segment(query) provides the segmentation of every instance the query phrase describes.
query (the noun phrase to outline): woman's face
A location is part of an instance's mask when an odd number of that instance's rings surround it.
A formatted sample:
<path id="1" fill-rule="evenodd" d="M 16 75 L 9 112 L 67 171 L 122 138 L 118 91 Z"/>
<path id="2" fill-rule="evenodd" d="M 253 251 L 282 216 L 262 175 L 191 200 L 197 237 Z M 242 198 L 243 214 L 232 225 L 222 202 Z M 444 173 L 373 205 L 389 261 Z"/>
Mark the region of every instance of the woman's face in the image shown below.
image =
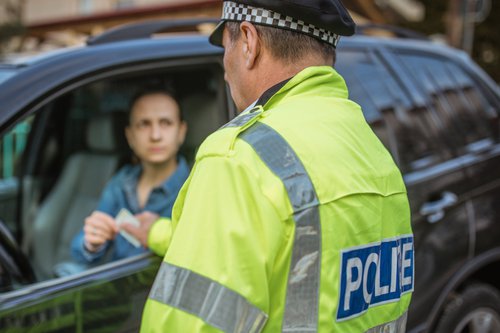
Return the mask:
<path id="1" fill-rule="evenodd" d="M 143 164 L 159 165 L 166 164 L 176 160 L 176 156 L 181 145 L 184 141 L 186 133 L 187 127 L 186 123 L 181 120 L 179 107 L 176 101 L 171 97 L 165 94 L 159 93 L 153 93 L 139 98 L 134 104 L 131 111 L 129 125 L 126 129 L 126 136 L 130 147 Z"/>

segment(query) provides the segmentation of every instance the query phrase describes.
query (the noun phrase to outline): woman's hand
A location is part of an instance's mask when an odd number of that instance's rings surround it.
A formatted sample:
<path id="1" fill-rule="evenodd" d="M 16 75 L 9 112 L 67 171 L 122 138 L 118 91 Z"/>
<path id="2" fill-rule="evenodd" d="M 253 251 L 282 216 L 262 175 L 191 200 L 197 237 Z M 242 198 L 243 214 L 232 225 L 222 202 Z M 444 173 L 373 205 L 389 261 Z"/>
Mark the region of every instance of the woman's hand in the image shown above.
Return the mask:
<path id="1" fill-rule="evenodd" d="M 90 252 L 95 252 L 99 250 L 107 241 L 112 240 L 117 236 L 118 230 L 115 220 L 109 215 L 105 213 L 97 211 L 94 211 L 91 215 L 86 218 L 83 230 L 84 230 L 84 237 L 85 245 L 86 249 Z"/>

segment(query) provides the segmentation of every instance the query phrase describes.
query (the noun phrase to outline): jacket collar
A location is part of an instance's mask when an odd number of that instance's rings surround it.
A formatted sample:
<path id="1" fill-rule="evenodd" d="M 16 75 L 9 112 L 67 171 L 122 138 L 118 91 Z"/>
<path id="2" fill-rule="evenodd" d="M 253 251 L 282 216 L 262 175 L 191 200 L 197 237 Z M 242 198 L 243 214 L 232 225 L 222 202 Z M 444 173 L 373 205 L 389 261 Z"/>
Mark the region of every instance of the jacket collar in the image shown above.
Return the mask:
<path id="1" fill-rule="evenodd" d="M 274 95 L 286 85 L 292 78 L 287 78 L 289 79 L 284 80 L 273 86 L 264 92 L 254 105 L 265 105 L 273 96 Z"/>
<path id="2" fill-rule="evenodd" d="M 285 80 L 275 85 L 264 92 L 258 100 L 256 104 L 264 107 L 265 111 L 278 102 L 286 96 L 291 96 L 297 94 L 301 94 L 307 91 L 309 93 L 313 92 L 317 95 L 323 95 L 333 97 L 348 98 L 347 88 L 344 79 L 330 66 L 313 66 L 304 69 L 293 77 Z"/>

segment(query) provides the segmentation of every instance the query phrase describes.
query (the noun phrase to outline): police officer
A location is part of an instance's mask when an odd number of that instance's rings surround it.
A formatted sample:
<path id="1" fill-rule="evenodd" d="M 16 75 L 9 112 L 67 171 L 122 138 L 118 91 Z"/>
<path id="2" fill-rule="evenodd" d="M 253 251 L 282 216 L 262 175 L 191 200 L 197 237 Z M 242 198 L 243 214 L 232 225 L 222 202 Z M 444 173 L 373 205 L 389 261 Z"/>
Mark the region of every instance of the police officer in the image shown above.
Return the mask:
<path id="1" fill-rule="evenodd" d="M 143 315 L 141 332 L 405 332 L 407 311 L 414 285 L 413 242 L 406 190 L 400 173 L 389 154 L 368 126 L 358 105 L 348 99 L 348 92 L 343 79 L 332 67 L 339 35 L 352 35 L 356 26 L 339 0 L 236 0 L 223 2 L 222 20 L 210 38 L 212 44 L 224 46 L 225 77 L 240 115 L 211 135 L 200 147 L 194 167 L 174 207 L 172 240 L 149 296 Z"/>

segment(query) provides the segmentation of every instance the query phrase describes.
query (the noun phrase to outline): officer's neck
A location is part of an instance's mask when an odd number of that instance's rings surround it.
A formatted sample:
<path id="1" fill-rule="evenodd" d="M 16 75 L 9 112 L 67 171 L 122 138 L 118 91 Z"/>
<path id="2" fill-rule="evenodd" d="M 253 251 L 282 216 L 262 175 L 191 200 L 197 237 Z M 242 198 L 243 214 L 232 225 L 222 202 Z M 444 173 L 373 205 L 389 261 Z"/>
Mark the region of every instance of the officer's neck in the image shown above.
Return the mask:
<path id="1" fill-rule="evenodd" d="M 281 82 L 294 76 L 306 68 L 314 66 L 324 66 L 332 63 L 317 54 L 311 54 L 295 61 L 293 63 L 279 59 L 277 59 L 268 53 L 262 57 L 254 69 L 249 72 L 249 77 L 250 81 L 248 86 L 255 88 L 250 90 L 247 99 L 248 105 L 249 105 L 261 97 L 267 90 Z"/>

